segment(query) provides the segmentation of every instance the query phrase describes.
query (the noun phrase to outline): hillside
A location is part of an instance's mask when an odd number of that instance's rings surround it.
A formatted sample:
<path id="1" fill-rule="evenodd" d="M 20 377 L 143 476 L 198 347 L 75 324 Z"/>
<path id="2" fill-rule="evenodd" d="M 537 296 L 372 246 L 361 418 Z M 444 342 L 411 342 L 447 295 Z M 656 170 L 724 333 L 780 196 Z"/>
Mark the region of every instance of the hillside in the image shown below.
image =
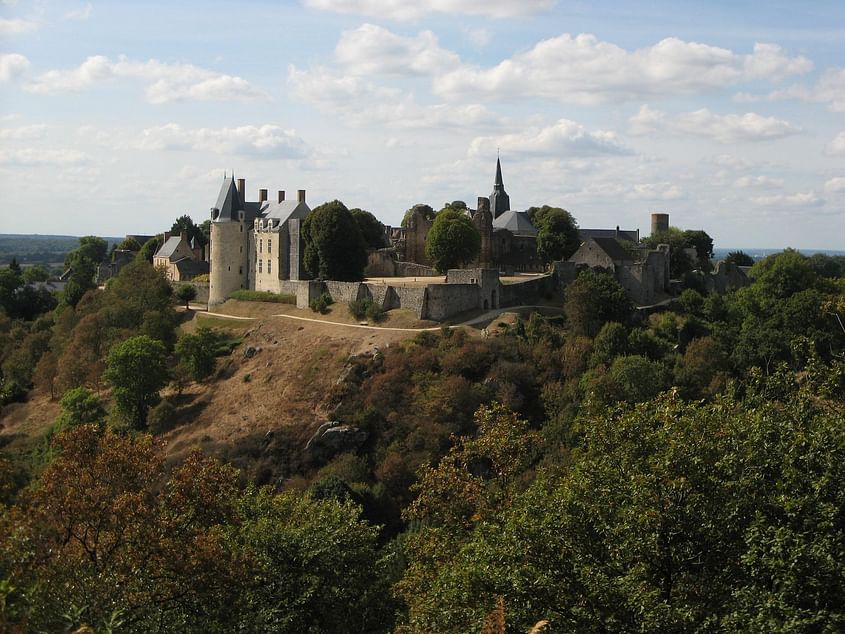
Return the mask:
<path id="1" fill-rule="evenodd" d="M 198 445 L 207 451 L 234 459 L 253 444 L 249 439 L 263 439 L 267 432 L 285 428 L 295 428 L 294 436 L 305 441 L 315 428 L 330 418 L 327 397 L 340 376 L 349 357 L 387 346 L 412 336 L 413 332 L 347 327 L 330 322 L 290 320 L 272 315 L 285 312 L 309 318 L 314 314 L 283 305 L 246 303 L 230 300 L 220 309 L 221 313 L 255 317 L 248 321 L 222 318 L 203 313 L 196 313 L 193 320 L 184 326 L 189 331 L 202 324 L 240 334 L 244 340 L 229 357 L 218 361 L 218 378 L 203 384 L 190 384 L 176 400 L 180 407 L 179 421 L 191 420 L 164 435 L 169 453 L 175 457 Z M 354 323 L 342 313 L 346 307 L 339 307 L 329 318 L 346 323 Z M 397 327 L 390 321 L 384 325 Z"/>

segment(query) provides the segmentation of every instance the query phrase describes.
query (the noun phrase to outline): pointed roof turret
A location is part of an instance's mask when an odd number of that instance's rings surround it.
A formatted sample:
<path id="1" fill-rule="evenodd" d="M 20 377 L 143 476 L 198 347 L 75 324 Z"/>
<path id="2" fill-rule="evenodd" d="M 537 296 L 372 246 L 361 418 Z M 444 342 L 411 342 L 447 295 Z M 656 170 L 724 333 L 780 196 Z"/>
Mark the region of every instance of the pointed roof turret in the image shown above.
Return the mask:
<path id="1" fill-rule="evenodd" d="M 235 183 L 234 175 L 224 179 L 217 201 L 213 209 L 217 211 L 213 214 L 213 220 L 219 221 L 234 220 L 239 220 L 238 213 L 243 207 L 241 198 Z"/>
<path id="2" fill-rule="evenodd" d="M 493 192 L 490 196 L 490 208 L 494 219 L 499 217 L 505 212 L 510 210 L 510 204 L 509 197 L 504 188 L 502 176 L 500 160 L 497 155 L 496 173 Z"/>

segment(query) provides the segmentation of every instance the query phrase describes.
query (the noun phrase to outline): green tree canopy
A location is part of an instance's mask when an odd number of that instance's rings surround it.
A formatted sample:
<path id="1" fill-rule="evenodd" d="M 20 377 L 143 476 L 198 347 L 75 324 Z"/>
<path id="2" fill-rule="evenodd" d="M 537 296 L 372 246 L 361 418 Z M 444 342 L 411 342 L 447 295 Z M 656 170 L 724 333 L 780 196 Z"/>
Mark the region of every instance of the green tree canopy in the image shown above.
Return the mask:
<path id="1" fill-rule="evenodd" d="M 162 343 L 146 335 L 138 335 L 113 346 L 107 357 L 104 378 L 113 388 L 114 411 L 131 429 L 144 429 L 146 422 L 146 415 L 149 408 L 159 402 L 159 391 L 167 382 L 166 349 Z"/>
<path id="2" fill-rule="evenodd" d="M 479 253 L 481 244 L 480 234 L 469 217 L 465 214 L 455 210 L 447 209 L 437 214 L 431 229 L 426 239 L 426 254 L 438 271 L 444 273 L 449 269 L 465 265 L 476 259 Z"/>
<path id="3" fill-rule="evenodd" d="M 214 332 L 207 328 L 199 327 L 195 334 L 185 333 L 178 339 L 175 349 L 181 363 L 188 371 L 190 375 L 196 382 L 208 377 L 213 371 L 215 366 L 215 355 L 218 339 Z"/>
<path id="4" fill-rule="evenodd" d="M 612 275 L 608 273 L 585 270 L 566 288 L 565 294 L 564 309 L 569 327 L 574 333 L 594 337 L 606 322 L 613 321 L 625 324 L 632 314 L 633 306 L 625 291 Z"/>
<path id="5" fill-rule="evenodd" d="M 579 248 L 580 242 L 577 223 L 570 213 L 563 209 L 545 205 L 539 208 L 533 206 L 527 210 L 533 223 L 538 230 L 537 241 L 537 250 L 543 261 L 547 263 L 558 260 L 566 260 Z"/>
<path id="6" fill-rule="evenodd" d="M 358 208 L 354 208 L 349 211 L 354 218 L 368 248 L 373 249 L 378 249 L 386 246 L 385 227 L 372 213 Z"/>
<path id="7" fill-rule="evenodd" d="M 303 234 L 305 246 L 304 257 L 305 267 L 311 275 L 324 279 L 347 281 L 357 281 L 363 279 L 363 272 L 367 262 L 366 244 L 354 217 L 342 202 L 335 200 L 318 206 L 307 216 L 303 225 Z"/>
<path id="8" fill-rule="evenodd" d="M 84 387 L 79 387 L 67 391 L 59 401 L 62 411 L 56 422 L 56 428 L 61 430 L 70 429 L 80 425 L 93 424 L 102 428 L 104 425 L 106 413 L 101 401 L 97 396 Z"/>
<path id="9" fill-rule="evenodd" d="M 667 231 L 662 232 L 644 238 L 640 241 L 651 249 L 656 249 L 659 244 L 668 244 L 670 248 L 670 274 L 673 279 L 680 279 L 695 268 L 695 264 L 685 251 L 685 249 L 694 247 L 690 245 L 684 232 L 676 227 L 670 227 Z"/>
<path id="10" fill-rule="evenodd" d="M 189 302 L 197 297 L 197 288 L 191 284 L 182 284 L 176 289 L 175 294 L 176 298 L 185 303 L 186 311 L 189 307 Z"/>
<path id="11" fill-rule="evenodd" d="M 753 266 L 755 260 L 749 255 L 742 250 L 730 251 L 725 258 L 725 262 L 731 264 L 738 266 Z"/>
<path id="12" fill-rule="evenodd" d="M 142 246 L 136 257 L 139 260 L 145 260 L 150 263 L 152 263 L 155 253 L 159 250 L 163 243 L 163 235 L 160 234 L 153 237 L 146 242 Z"/>
<path id="13" fill-rule="evenodd" d="M 105 259 L 108 249 L 108 244 L 104 239 L 94 236 L 85 236 L 80 238 L 80 246 L 65 257 L 65 267 L 71 270 L 71 274 L 64 291 L 64 301 L 71 306 L 76 306 L 86 292 L 91 289 L 95 288 L 95 277 L 97 266 Z"/>
<path id="14" fill-rule="evenodd" d="M 195 238 L 200 246 L 207 244 L 207 238 L 200 226 L 196 225 L 188 215 L 182 215 L 174 222 L 170 230 L 171 234 L 179 236 L 183 231 L 187 233 L 189 243 Z"/>

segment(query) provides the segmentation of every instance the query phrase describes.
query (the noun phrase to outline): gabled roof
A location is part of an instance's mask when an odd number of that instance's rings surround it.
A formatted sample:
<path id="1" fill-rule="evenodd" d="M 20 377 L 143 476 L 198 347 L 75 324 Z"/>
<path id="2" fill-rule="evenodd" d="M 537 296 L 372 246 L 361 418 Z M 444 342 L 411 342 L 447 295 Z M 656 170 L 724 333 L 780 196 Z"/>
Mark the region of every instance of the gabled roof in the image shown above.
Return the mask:
<path id="1" fill-rule="evenodd" d="M 164 257 L 171 258 L 181 241 L 181 236 L 171 236 L 160 248 L 158 252 L 155 253 L 154 257 Z"/>
<path id="2" fill-rule="evenodd" d="M 283 224 L 288 220 L 292 218 L 304 219 L 311 211 L 307 203 L 294 200 L 287 200 L 280 202 L 264 202 L 261 211 L 261 217 L 266 218 L 279 219 L 279 224 Z"/>
<path id="3" fill-rule="evenodd" d="M 506 229 L 515 235 L 532 236 L 537 236 L 537 230 L 531 222 L 527 212 L 520 212 L 509 210 L 494 218 L 492 223 L 494 230 L 499 229 Z"/>
<path id="4" fill-rule="evenodd" d="M 638 230 L 600 229 L 583 229 L 579 228 L 579 238 L 583 241 L 593 238 L 599 237 L 604 238 L 616 238 L 636 243 L 639 241 Z"/>
<path id="5" fill-rule="evenodd" d="M 608 257 L 615 262 L 622 261 L 630 261 L 634 259 L 621 245 L 615 238 L 599 237 L 590 238 L 608 255 Z"/>
<path id="6" fill-rule="evenodd" d="M 184 257 L 174 263 L 174 265 L 180 273 L 180 277 L 195 277 L 195 276 L 209 273 L 209 266 L 208 262 L 200 261 L 196 261 L 188 257 Z"/>

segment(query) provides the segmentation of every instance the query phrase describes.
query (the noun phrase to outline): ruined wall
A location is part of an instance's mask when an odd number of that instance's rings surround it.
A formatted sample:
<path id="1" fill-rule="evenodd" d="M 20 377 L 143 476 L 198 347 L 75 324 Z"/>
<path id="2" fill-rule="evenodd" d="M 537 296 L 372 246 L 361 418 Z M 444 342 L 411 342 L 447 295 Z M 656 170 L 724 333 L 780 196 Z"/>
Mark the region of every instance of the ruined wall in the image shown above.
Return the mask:
<path id="1" fill-rule="evenodd" d="M 387 248 L 386 249 L 372 250 L 368 252 L 368 261 L 363 274 L 367 277 L 392 277 L 396 276 L 396 263 L 395 250 Z"/>
<path id="2" fill-rule="evenodd" d="M 578 264 L 583 264 L 591 267 L 601 267 L 606 269 L 613 270 L 614 265 L 613 261 L 604 250 L 599 247 L 595 242 L 588 240 L 582 244 L 568 261 Z"/>
<path id="3" fill-rule="evenodd" d="M 443 321 L 454 315 L 467 311 L 477 309 L 479 305 L 480 287 L 475 284 L 450 284 L 430 285 L 426 287 L 426 309 L 423 318 L 431 319 L 437 321 Z"/>
<path id="4" fill-rule="evenodd" d="M 723 294 L 731 290 L 743 287 L 749 285 L 752 281 L 741 268 L 724 261 L 719 261 L 714 272 L 704 278 L 707 290 Z"/>
<path id="5" fill-rule="evenodd" d="M 332 299 L 337 303 L 348 303 L 366 297 L 366 291 L 362 282 L 347 282 L 328 280 L 323 282 L 327 292 L 331 295 Z"/>
<path id="6" fill-rule="evenodd" d="M 425 265 L 407 261 L 398 261 L 396 264 L 396 277 L 437 277 L 441 275 L 432 267 Z"/>
<path id="7" fill-rule="evenodd" d="M 500 285 L 500 306 L 507 306 L 530 305 L 534 304 L 541 298 L 553 292 L 555 283 L 554 277 L 550 274 L 528 280 Z"/>
<path id="8" fill-rule="evenodd" d="M 407 228 L 405 234 L 405 255 L 404 260 L 419 264 L 430 265 L 431 263 L 425 253 L 425 249 L 426 237 L 432 226 L 433 222 L 425 217 L 425 211 L 422 205 L 415 205 L 410 216 Z"/>

